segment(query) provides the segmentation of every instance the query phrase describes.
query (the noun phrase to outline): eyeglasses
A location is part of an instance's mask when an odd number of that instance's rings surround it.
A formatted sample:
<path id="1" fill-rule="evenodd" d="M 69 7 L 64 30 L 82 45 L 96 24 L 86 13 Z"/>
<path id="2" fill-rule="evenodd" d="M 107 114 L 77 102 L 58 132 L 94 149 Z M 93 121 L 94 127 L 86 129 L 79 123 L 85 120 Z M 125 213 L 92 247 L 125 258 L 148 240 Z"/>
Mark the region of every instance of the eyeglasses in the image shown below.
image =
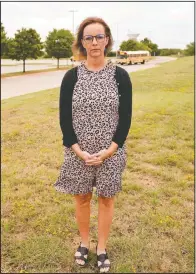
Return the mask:
<path id="1" fill-rule="evenodd" d="M 105 34 L 99 34 L 95 36 L 89 35 L 84 36 L 83 39 L 85 42 L 89 44 L 93 42 L 94 36 L 95 38 L 97 42 L 97 43 L 101 43 L 105 41 L 104 40 L 106 36 Z"/>

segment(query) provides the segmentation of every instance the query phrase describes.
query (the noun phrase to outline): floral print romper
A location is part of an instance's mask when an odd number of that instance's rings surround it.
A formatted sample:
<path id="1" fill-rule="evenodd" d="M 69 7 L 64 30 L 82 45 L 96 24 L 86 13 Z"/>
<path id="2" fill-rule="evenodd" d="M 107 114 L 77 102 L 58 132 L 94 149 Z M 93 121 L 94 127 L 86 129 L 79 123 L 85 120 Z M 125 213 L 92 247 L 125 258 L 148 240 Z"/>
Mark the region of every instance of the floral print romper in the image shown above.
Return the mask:
<path id="1" fill-rule="evenodd" d="M 114 134 L 117 128 L 119 116 L 118 112 L 119 100 L 118 87 L 115 78 L 115 73 L 116 67 L 110 60 L 104 68 L 96 72 L 91 71 L 87 69 L 83 62 L 78 66 L 77 75 L 78 79 L 73 90 L 72 105 L 72 116 L 73 128 L 77 138 L 81 150 L 85 150 L 91 154 L 96 153 L 103 149 L 107 149 L 111 145 Z M 93 192 L 93 187 L 96 187 L 96 196 L 112 197 L 118 192 L 122 190 L 121 179 L 122 173 L 125 168 L 127 156 L 125 141 L 121 149 L 119 147 L 114 155 L 104 160 L 102 164 L 95 166 L 87 166 L 84 161 L 79 158 L 71 148 L 64 147 L 64 162 L 61 167 L 60 174 L 54 185 L 55 189 L 58 191 L 75 195 L 76 194 L 86 194 L 89 192 Z"/>

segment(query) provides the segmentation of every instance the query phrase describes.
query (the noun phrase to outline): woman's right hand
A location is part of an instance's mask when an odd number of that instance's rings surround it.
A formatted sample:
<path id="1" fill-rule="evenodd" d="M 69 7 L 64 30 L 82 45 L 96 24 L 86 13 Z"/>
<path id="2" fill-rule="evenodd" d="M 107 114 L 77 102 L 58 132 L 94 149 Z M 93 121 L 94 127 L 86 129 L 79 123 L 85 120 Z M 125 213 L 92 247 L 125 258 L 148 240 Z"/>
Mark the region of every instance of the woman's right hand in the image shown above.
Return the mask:
<path id="1" fill-rule="evenodd" d="M 81 151 L 78 156 L 79 158 L 85 161 L 89 159 L 93 159 L 92 158 L 91 154 L 86 151 Z"/>
<path id="2" fill-rule="evenodd" d="M 84 160 L 84 161 L 88 159 L 92 159 L 91 155 L 86 151 L 82 150 L 81 149 L 78 144 L 78 143 L 74 144 L 73 144 L 71 148 L 72 148 L 72 149 L 76 155 L 76 156 L 82 160 Z"/>
<path id="3" fill-rule="evenodd" d="M 97 157 L 90 154 L 86 151 L 82 151 L 79 156 L 79 158 L 83 160 L 85 163 L 88 159 L 89 160 L 95 159 L 94 160 L 92 163 L 92 165 L 99 165 L 103 162 L 99 160 L 97 160 Z"/>

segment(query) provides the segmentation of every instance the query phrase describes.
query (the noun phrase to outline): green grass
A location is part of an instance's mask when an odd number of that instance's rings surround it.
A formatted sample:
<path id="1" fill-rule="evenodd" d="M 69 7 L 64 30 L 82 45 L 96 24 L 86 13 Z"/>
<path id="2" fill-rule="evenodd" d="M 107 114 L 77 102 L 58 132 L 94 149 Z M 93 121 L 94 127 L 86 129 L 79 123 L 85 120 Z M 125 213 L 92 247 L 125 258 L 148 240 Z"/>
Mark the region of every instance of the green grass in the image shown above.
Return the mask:
<path id="1" fill-rule="evenodd" d="M 157 68 L 136 72 L 131 74 L 133 86 L 133 112 L 132 125 L 127 140 L 128 161 L 122 178 L 123 190 L 116 197 L 115 212 L 107 248 L 112 265 L 111 272 L 117 273 L 174 273 L 194 273 L 194 267 L 194 92 L 194 60 L 191 56 L 162 64 Z M 2 230 L 2 272 L 11 273 L 96 273 L 96 257 L 94 252 L 97 239 L 97 197 L 93 195 L 91 218 L 91 236 L 90 265 L 82 270 L 73 264 L 73 257 L 80 239 L 76 223 L 74 205 L 72 196 L 56 192 L 53 185 L 59 174 L 60 167 L 63 162 L 63 154 L 62 137 L 59 125 L 59 88 L 25 95 L 9 99 L 2 100 Z"/>

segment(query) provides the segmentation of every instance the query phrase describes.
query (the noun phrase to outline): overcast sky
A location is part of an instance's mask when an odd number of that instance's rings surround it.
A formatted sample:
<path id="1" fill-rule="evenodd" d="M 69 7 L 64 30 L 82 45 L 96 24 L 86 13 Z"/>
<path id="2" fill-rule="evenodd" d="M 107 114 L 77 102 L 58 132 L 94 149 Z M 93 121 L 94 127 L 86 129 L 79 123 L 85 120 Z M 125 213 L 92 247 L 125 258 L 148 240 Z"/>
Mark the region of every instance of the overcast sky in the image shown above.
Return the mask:
<path id="1" fill-rule="evenodd" d="M 59 2 L 21 2 L 14 1 L 10 2 L 1 2 L 1 20 L 9 37 L 14 37 L 15 32 L 23 27 L 28 28 L 34 28 L 40 35 L 43 42 L 49 32 L 54 28 L 58 29 L 62 28 L 66 29 L 73 30 L 73 13 L 69 10 L 76 10 L 74 24 L 76 31 L 81 21 L 90 16 L 97 16 L 103 18 L 110 27 L 115 41 L 113 49 L 115 50 L 122 41 L 128 39 L 128 33 L 139 33 L 138 40 L 142 40 L 144 37 L 148 37 L 161 48 L 185 48 L 187 44 L 194 41 L 194 2 L 116 2 Z"/>

